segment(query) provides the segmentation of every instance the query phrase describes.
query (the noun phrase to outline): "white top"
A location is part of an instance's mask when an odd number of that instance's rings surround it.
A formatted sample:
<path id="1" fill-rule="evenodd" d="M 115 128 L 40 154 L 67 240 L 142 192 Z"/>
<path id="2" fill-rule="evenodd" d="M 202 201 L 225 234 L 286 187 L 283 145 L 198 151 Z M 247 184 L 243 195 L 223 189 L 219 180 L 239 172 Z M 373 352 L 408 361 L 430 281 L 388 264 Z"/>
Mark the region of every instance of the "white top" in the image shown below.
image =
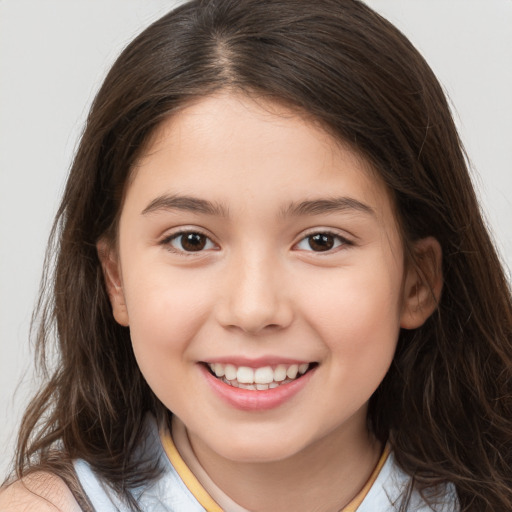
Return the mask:
<path id="1" fill-rule="evenodd" d="M 211 486 L 212 482 L 203 470 L 197 474 L 198 463 L 187 440 L 186 431 L 173 425 L 173 436 L 180 453 L 176 448 L 169 435 L 160 437 L 155 419 L 149 419 L 146 440 L 141 450 L 146 456 L 157 457 L 162 469 L 161 475 L 154 481 L 134 490 L 132 494 L 144 512 L 249 512 L 234 502 L 217 488 Z M 356 505 L 350 504 L 340 512 L 397 512 L 402 492 L 406 489 L 411 479 L 397 466 L 392 453 L 381 461 L 382 466 L 374 478 L 373 483 Z M 81 485 L 97 512 L 129 512 L 129 508 L 118 500 L 105 484 L 95 474 L 84 460 L 76 460 L 75 467 Z M 459 512 L 459 508 L 454 487 L 447 484 L 442 503 L 436 503 L 436 509 L 429 507 L 417 492 L 412 492 L 408 512 Z M 193 474 L 189 468 L 196 469 Z"/>

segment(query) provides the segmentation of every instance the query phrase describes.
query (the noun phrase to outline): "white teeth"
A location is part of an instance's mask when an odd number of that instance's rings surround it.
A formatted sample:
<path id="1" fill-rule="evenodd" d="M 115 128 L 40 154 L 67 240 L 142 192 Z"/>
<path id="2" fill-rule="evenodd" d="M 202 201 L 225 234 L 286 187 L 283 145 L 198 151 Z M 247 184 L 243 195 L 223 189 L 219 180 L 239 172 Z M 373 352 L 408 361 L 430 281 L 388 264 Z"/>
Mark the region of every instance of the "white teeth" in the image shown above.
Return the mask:
<path id="1" fill-rule="evenodd" d="M 304 363 L 300 365 L 299 364 L 298 371 L 301 375 L 305 373 L 307 370 L 309 366 L 309 364 L 308 363 Z"/>
<path id="2" fill-rule="evenodd" d="M 207 365 L 215 375 L 227 384 L 245 389 L 260 390 L 273 389 L 282 384 L 289 383 L 299 376 L 303 375 L 309 368 L 309 363 L 295 364 L 288 365 L 280 364 L 273 368 L 270 366 L 266 366 L 254 369 L 254 368 L 243 366 L 237 367 L 233 364 L 211 363 Z"/>
<path id="3" fill-rule="evenodd" d="M 279 382 L 285 380 L 287 373 L 287 367 L 284 365 L 278 365 L 274 371 L 274 381 Z"/>
<path id="4" fill-rule="evenodd" d="M 236 379 L 237 379 L 239 383 L 250 384 L 250 383 L 254 383 L 254 370 L 251 368 L 242 366 L 240 367 L 239 367 L 236 373 Z"/>
<path id="5" fill-rule="evenodd" d="M 239 385 L 238 387 L 242 389 L 255 390 L 256 390 L 256 386 L 253 384 L 249 384 L 239 383 Z"/>
<path id="6" fill-rule="evenodd" d="M 226 379 L 229 380 L 235 380 L 237 377 L 237 370 L 235 366 L 230 364 L 226 364 L 224 368 L 224 374 Z M 221 364 L 217 364 L 218 367 Z"/>
<path id="7" fill-rule="evenodd" d="M 270 366 L 265 366 L 267 367 L 262 367 L 255 370 L 254 375 L 254 382 L 257 384 L 268 384 L 274 381 L 274 372 Z"/>
<path id="8" fill-rule="evenodd" d="M 288 368 L 286 373 L 287 377 L 291 379 L 295 379 L 297 375 L 298 371 L 298 365 L 294 364 L 295 365 L 292 365 Z"/>

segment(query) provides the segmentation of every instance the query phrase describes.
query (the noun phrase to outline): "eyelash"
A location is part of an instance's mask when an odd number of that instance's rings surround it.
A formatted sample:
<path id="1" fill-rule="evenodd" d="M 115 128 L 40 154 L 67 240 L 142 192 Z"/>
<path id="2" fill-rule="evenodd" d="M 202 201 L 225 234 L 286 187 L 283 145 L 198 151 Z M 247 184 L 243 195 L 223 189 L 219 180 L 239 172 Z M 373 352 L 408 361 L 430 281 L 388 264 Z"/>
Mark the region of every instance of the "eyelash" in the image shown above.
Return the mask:
<path id="1" fill-rule="evenodd" d="M 353 245 L 351 241 L 337 233 L 327 230 L 318 230 L 310 233 L 303 237 L 294 247 L 307 252 L 320 253 L 318 254 L 336 252 L 344 247 L 349 247 Z M 316 251 L 312 249 L 311 244 L 313 237 L 322 237 L 322 242 L 327 242 L 327 238 L 331 239 L 334 245 L 333 247 L 329 247 L 325 250 Z M 300 244 L 304 244 L 302 243 L 306 243 L 309 245 L 309 249 L 305 248 L 300 248 Z"/>
<path id="2" fill-rule="evenodd" d="M 161 241 L 161 245 L 163 245 L 167 247 L 169 251 L 180 254 L 180 255 L 189 256 L 193 255 L 196 253 L 200 253 L 205 250 L 217 248 L 216 244 L 212 241 L 210 237 L 199 231 L 191 230 L 185 230 L 174 233 Z M 186 235 L 193 236 L 201 237 L 205 244 L 200 249 L 196 251 L 192 250 L 186 250 L 183 246 L 183 240 Z M 181 248 L 175 247 L 173 246 L 173 242 L 181 240 Z M 212 247 L 208 247 L 209 244 Z"/>
<path id="3" fill-rule="evenodd" d="M 208 236 L 201 232 L 192 230 L 184 230 L 172 234 L 161 241 L 161 245 L 165 245 L 172 252 L 187 256 L 217 248 L 216 244 Z M 317 231 L 309 233 L 305 236 L 297 243 L 293 247 L 305 252 L 322 253 L 332 253 L 342 247 L 348 247 L 354 245 L 351 241 L 336 233 L 327 230 L 325 231 Z M 186 235 L 200 237 L 202 244 L 198 250 L 188 250 L 183 247 L 184 238 Z M 333 245 L 323 250 L 315 251 L 311 245 L 312 241 L 316 237 L 320 237 L 317 242 L 329 245 Z M 172 243 L 181 239 L 180 243 L 181 247 L 175 247 Z M 310 248 L 301 248 L 300 245 L 306 242 Z"/>

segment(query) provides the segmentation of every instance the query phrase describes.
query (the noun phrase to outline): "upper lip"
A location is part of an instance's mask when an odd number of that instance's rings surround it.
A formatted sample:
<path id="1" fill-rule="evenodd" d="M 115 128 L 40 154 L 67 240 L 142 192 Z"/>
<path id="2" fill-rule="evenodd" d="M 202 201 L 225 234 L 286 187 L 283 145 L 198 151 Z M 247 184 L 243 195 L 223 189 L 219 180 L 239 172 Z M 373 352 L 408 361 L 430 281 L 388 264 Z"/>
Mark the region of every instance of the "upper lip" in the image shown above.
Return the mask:
<path id="1" fill-rule="evenodd" d="M 275 356 L 266 356 L 258 358 L 249 358 L 238 356 L 231 357 L 223 357 L 209 358 L 201 362 L 208 364 L 220 363 L 223 364 L 230 364 L 238 367 L 242 366 L 252 368 L 258 368 L 268 366 L 302 364 L 306 363 L 310 364 L 313 362 L 308 360 Z"/>

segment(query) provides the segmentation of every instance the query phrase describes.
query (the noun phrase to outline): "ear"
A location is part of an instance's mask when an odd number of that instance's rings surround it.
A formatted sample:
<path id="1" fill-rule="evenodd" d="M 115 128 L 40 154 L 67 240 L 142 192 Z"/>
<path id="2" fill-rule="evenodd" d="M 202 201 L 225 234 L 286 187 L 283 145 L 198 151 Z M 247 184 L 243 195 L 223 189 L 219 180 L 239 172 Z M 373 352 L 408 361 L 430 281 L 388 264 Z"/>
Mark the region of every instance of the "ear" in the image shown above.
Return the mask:
<path id="1" fill-rule="evenodd" d="M 406 270 L 403 293 L 403 305 L 400 326 L 406 329 L 414 329 L 421 326 L 436 309 L 440 299 L 443 285 L 442 266 L 442 250 L 438 241 L 432 237 L 427 237 L 414 243 L 412 256 L 406 264 Z"/>
<path id="2" fill-rule="evenodd" d="M 115 319 L 120 325 L 125 326 L 129 325 L 128 311 L 126 306 L 119 260 L 115 250 L 111 247 L 113 246 L 105 240 L 100 240 L 97 244 L 97 250 L 99 259 L 101 263 L 107 292 L 112 306 L 113 315 Z"/>

